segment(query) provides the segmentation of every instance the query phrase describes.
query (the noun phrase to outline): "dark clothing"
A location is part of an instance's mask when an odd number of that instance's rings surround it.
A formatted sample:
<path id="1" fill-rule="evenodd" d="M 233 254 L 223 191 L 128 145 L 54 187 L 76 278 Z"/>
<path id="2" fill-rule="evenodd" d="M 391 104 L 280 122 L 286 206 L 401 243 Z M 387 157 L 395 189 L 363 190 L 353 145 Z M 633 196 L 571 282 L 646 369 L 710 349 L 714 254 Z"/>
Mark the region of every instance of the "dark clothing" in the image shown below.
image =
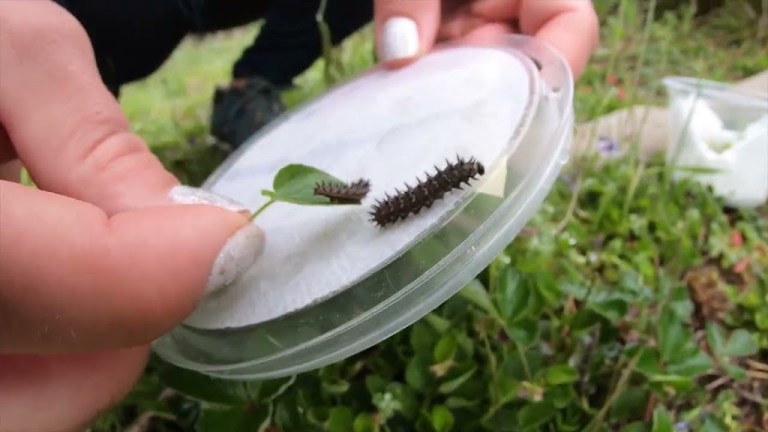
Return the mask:
<path id="1" fill-rule="evenodd" d="M 252 45 L 245 50 L 233 67 L 232 76 L 239 78 L 259 75 L 276 86 L 289 86 L 294 79 L 322 55 L 321 38 L 315 18 L 321 0 L 55 0 L 77 18 L 85 28 L 92 42 L 102 79 L 116 95 L 123 84 L 141 79 L 153 73 L 165 62 L 186 35 L 201 34 L 227 29 L 265 19 L 264 25 Z M 333 43 L 337 44 L 369 22 L 373 15 L 373 0 L 329 0 L 326 8 L 325 19 L 331 30 Z"/>
<path id="2" fill-rule="evenodd" d="M 315 17 L 320 5 L 320 0 L 272 0 L 272 4 L 265 17 L 264 25 L 251 46 L 246 49 L 234 66 L 233 73 L 234 77 L 261 76 L 278 87 L 290 86 L 294 78 L 311 66 L 322 54 L 321 38 Z M 328 0 L 324 16 L 331 33 L 332 44 L 337 45 L 372 20 L 373 14 L 373 0 Z"/>

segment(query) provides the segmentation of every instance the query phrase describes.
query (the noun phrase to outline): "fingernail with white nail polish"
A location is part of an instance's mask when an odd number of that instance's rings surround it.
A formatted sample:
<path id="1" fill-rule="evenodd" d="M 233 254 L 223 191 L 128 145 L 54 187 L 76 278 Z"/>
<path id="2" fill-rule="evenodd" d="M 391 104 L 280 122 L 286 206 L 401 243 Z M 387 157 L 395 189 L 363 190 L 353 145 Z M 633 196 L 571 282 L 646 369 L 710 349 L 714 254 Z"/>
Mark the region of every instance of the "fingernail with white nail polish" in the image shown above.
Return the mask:
<path id="1" fill-rule="evenodd" d="M 217 194 L 213 192 L 198 188 L 181 185 L 173 188 L 169 194 L 173 201 L 180 204 L 201 204 L 212 205 L 232 211 L 237 212 L 249 213 L 249 209 L 242 204 L 230 198 Z"/>
<path id="2" fill-rule="evenodd" d="M 225 287 L 229 285 L 252 266 L 264 250 L 265 240 L 264 232 L 256 225 L 252 224 L 248 224 L 237 232 L 229 239 L 220 252 L 215 262 L 207 284 L 206 293 L 209 293 Z"/>
<path id="3" fill-rule="evenodd" d="M 392 17 L 387 20 L 382 27 L 381 40 L 381 59 L 387 61 L 412 57 L 418 53 L 419 47 L 419 37 L 417 25 L 412 19 L 404 17 Z"/>

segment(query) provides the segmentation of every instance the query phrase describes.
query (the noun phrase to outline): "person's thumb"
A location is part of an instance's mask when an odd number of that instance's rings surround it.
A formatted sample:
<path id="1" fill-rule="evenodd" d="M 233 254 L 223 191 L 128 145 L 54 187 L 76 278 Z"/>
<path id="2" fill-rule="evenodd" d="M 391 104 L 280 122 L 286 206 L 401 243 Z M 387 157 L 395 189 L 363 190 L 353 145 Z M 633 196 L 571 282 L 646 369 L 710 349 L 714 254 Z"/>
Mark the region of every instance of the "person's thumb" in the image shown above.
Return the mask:
<path id="1" fill-rule="evenodd" d="M 430 50 L 434 44 L 440 23 L 441 9 L 441 0 L 375 0 L 374 18 L 376 34 L 376 44 L 379 61 L 389 66 L 398 66 L 409 63 Z"/>
<path id="2" fill-rule="evenodd" d="M 205 293 L 225 288 L 250 267 L 263 251 L 265 242 L 262 230 L 238 213 L 208 205 L 168 205 L 123 212 L 108 218 L 101 210 L 91 204 L 9 182 L 0 181 L 0 353 L 57 353 L 112 349 L 146 344 L 172 329 L 188 316 Z"/>
<path id="3" fill-rule="evenodd" d="M 101 81 L 86 32 L 72 16 L 52 1 L 0 1 L 0 124 L 40 191 L 0 180 L 0 352 L 63 352 L 129 346 L 146 343 L 174 327 L 190 313 L 205 290 L 220 288 L 243 272 L 262 253 L 265 234 L 245 217 L 250 212 L 227 199 L 199 190 L 182 187 L 154 156 L 141 138 L 132 132 L 118 104 Z"/>

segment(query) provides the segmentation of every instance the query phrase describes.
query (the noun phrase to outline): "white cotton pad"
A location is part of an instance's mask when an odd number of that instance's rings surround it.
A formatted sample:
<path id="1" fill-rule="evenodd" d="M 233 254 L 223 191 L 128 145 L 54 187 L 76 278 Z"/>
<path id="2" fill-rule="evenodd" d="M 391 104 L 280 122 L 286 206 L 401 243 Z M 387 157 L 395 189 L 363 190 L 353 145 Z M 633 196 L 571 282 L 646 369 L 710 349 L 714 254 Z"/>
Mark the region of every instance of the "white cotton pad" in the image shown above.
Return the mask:
<path id="1" fill-rule="evenodd" d="M 572 82 L 569 68 L 557 53 L 527 37 L 506 37 L 494 45 L 444 46 L 412 64 L 397 70 L 377 68 L 333 90 L 276 121 L 274 125 L 249 140 L 210 177 L 204 187 L 241 202 L 255 210 L 268 200 L 260 191 L 273 188 L 274 175 L 287 164 L 302 164 L 316 167 L 346 182 L 367 178 L 372 186 L 362 205 L 310 206 L 276 202 L 259 215 L 255 221 L 266 233 L 266 248 L 257 263 L 231 285 L 207 296 L 181 326 L 155 343 L 155 351 L 172 363 L 217 376 L 259 378 L 280 376 L 319 366 L 350 355 L 385 338 L 429 312 L 475 277 L 515 236 L 540 205 L 567 157 L 572 125 Z M 458 157 L 480 161 L 486 171 L 467 187 L 448 193 L 432 207 L 382 229 L 369 220 L 373 202 L 435 172 Z M 534 56 L 544 69 L 539 71 L 528 56 Z"/>
<path id="2" fill-rule="evenodd" d="M 673 166 L 685 168 L 677 171 L 674 178 L 679 179 L 691 177 L 702 184 L 712 187 L 714 193 L 723 199 L 725 204 L 734 207 L 757 207 L 768 202 L 768 94 L 745 95 L 738 93 L 723 83 L 683 77 L 669 77 L 664 80 L 669 97 L 670 139 L 667 161 Z M 710 172 L 690 173 L 690 168 L 706 169 Z"/>

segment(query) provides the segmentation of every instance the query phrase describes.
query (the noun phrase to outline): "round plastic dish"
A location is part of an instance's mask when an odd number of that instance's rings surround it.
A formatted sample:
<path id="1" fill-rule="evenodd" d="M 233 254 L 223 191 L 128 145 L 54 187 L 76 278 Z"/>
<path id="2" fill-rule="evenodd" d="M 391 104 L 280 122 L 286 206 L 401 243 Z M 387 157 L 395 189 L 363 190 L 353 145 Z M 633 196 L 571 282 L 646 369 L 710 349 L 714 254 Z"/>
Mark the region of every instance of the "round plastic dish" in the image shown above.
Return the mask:
<path id="1" fill-rule="evenodd" d="M 548 46 L 525 36 L 507 35 L 491 41 L 442 46 L 414 64 L 391 72 L 377 67 L 290 112 L 247 142 L 210 177 L 204 187 L 257 208 L 265 199 L 259 190 L 270 187 L 272 176 L 289 162 L 316 166 L 348 182 L 361 176 L 371 179 L 372 189 L 363 206 L 301 206 L 276 202 L 255 220 L 267 233 L 267 247 L 255 267 L 231 285 L 206 297 L 188 320 L 153 343 L 154 351 L 168 363 L 213 376 L 234 379 L 269 379 L 301 373 L 340 361 L 376 344 L 417 321 L 452 296 L 481 272 L 515 237 L 540 206 L 568 158 L 573 124 L 571 71 L 562 57 Z M 368 221 L 369 205 L 398 186 L 411 184 L 458 154 L 465 159 L 477 157 L 486 171 L 462 190 L 455 190 L 430 208 L 392 226 L 380 228 Z M 359 163 L 344 159 L 353 153 Z"/>

